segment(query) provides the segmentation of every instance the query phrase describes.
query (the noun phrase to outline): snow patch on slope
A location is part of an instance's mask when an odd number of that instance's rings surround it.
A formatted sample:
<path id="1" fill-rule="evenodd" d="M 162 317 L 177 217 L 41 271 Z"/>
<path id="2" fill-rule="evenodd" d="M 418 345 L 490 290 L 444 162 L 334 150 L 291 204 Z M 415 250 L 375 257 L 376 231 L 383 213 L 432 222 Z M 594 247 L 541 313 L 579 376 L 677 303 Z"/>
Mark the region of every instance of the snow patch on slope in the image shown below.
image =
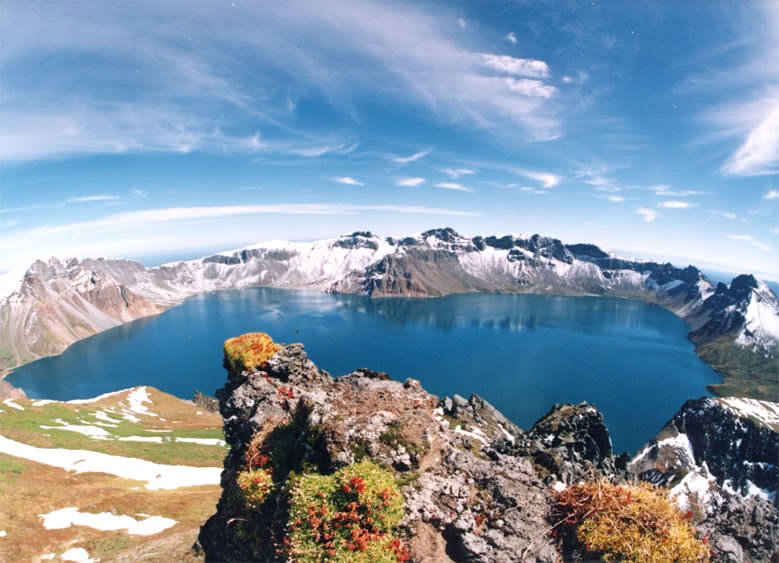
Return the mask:
<path id="1" fill-rule="evenodd" d="M 724 406 L 726 409 L 740 417 L 754 419 L 762 423 L 767 426 L 779 431 L 779 403 L 739 397 L 722 398 L 714 399 Z"/>
<path id="2" fill-rule="evenodd" d="M 192 486 L 209 485 L 219 485 L 222 467 L 196 467 L 177 465 L 165 465 L 134 458 L 130 458 L 83 450 L 75 450 L 35 447 L 0 436 L 0 453 L 13 456 L 79 473 L 105 473 L 127 479 L 146 482 L 145 488 L 151 490 L 166 490 Z"/>
<path id="3" fill-rule="evenodd" d="M 139 521 L 129 515 L 117 515 L 109 512 L 95 513 L 81 513 L 77 507 L 68 507 L 39 515 L 43 522 L 44 528 L 48 530 L 56 530 L 68 528 L 72 526 L 81 526 L 88 527 L 102 531 L 113 531 L 124 530 L 131 535 L 147 536 L 157 534 L 175 525 L 178 522 L 172 519 L 159 516 L 152 516 Z"/>

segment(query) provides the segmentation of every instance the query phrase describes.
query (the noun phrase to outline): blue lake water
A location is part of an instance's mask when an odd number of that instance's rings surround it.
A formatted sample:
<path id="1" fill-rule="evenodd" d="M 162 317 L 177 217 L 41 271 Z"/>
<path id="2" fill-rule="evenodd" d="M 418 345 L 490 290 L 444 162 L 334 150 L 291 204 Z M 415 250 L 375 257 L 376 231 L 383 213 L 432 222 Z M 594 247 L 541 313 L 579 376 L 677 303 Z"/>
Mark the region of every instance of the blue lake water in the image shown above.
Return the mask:
<path id="1" fill-rule="evenodd" d="M 195 390 L 212 393 L 225 382 L 222 364 L 222 341 L 246 331 L 267 331 L 279 342 L 303 342 L 311 358 L 321 367 L 338 376 L 362 367 L 388 372 L 396 379 L 419 378 L 427 390 L 438 395 L 479 393 L 523 428 L 527 428 L 555 403 L 589 401 L 603 411 L 617 451 L 634 450 L 655 434 L 687 399 L 707 395 L 706 384 L 719 382 L 721 378 L 695 355 L 686 323 L 658 306 L 622 299 L 557 297 L 528 295 L 459 295 L 436 299 L 377 299 L 269 289 L 250 289 L 203 294 L 157 317 L 133 322 L 73 344 L 64 354 L 25 365 L 8 377 L 9 382 L 24 389 L 30 397 L 66 400 L 91 397 L 106 392 L 138 385 L 150 385 L 183 398 L 191 398 Z"/>

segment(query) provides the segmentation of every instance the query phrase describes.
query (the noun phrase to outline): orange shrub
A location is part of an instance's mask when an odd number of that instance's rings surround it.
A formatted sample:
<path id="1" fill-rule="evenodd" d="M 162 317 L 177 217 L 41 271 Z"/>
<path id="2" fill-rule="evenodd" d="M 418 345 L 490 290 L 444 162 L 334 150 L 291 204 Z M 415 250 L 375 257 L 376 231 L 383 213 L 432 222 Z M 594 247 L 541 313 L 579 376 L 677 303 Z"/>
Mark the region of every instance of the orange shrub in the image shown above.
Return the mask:
<path id="1" fill-rule="evenodd" d="M 556 510 L 562 532 L 568 534 L 568 538 L 589 553 L 597 553 L 606 561 L 655 562 L 665 561 L 688 562 L 709 561 L 709 551 L 704 542 L 696 538 L 694 529 L 688 519 L 668 497 L 666 492 L 644 483 L 634 486 L 615 485 L 605 481 L 574 484 L 556 495 Z"/>
<path id="2" fill-rule="evenodd" d="M 240 372 L 246 370 L 253 370 L 262 367 L 281 347 L 273 342 L 272 338 L 267 333 L 248 333 L 226 340 L 224 344 L 225 361 L 229 369 L 234 372 Z"/>

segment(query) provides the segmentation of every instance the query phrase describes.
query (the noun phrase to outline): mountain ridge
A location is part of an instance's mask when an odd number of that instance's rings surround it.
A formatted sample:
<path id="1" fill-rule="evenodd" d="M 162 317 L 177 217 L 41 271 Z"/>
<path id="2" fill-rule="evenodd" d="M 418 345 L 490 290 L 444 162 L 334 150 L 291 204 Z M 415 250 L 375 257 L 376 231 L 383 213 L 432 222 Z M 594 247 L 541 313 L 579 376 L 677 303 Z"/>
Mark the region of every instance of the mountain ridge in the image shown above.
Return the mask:
<path id="1" fill-rule="evenodd" d="M 157 314 L 200 292 L 261 286 L 383 297 L 430 297 L 469 292 L 522 293 L 633 298 L 663 306 L 690 323 L 690 336 L 702 358 L 736 383 L 727 387 L 727 391 L 771 398 L 779 369 L 779 301 L 767 285 L 748 274 L 737 276 L 730 285 L 713 285 L 698 268 L 619 258 L 590 243 L 564 244 L 561 240 L 536 234 L 528 237 L 511 235 L 464 237 L 451 228 L 437 228 L 409 238 L 380 237 L 367 230 L 314 242 L 271 241 L 186 261 L 148 268 L 129 260 L 96 259 L 36 261 L 26 273 L 19 289 L 0 301 L 0 370 L 6 371 L 37 358 L 58 353 L 77 340 L 134 319 Z"/>

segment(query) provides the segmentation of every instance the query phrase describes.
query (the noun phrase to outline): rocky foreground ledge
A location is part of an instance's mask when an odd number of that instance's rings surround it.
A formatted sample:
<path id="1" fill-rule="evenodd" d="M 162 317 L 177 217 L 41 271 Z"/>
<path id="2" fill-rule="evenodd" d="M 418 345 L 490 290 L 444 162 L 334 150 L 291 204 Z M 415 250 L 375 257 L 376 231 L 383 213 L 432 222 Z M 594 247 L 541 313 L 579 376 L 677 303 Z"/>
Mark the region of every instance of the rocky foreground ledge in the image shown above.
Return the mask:
<path id="1" fill-rule="evenodd" d="M 776 492 L 779 488 L 779 405 L 762 401 L 707 399 L 688 402 L 658 435 L 632 459 L 613 454 L 609 434 L 599 410 L 587 404 L 557 405 L 525 433 L 479 396 L 440 399 L 426 392 L 417 380 L 393 381 L 385 374 L 365 369 L 335 379 L 309 360 L 301 344 L 275 345 L 265 334 L 226 345 L 228 381 L 218 394 L 229 449 L 222 476 L 223 493 L 216 512 L 202 528 L 198 543 L 209 561 L 339 560 L 360 561 L 548 561 L 597 558 L 609 553 L 593 522 L 606 505 L 579 516 L 561 508 L 613 494 L 618 508 L 646 500 L 662 514 L 654 537 L 637 536 L 630 547 L 665 550 L 665 542 L 678 542 L 678 552 L 659 551 L 658 560 L 770 561 L 779 557 L 779 515 Z M 633 517 L 622 514 L 626 541 L 632 518 L 641 520 L 641 531 L 652 525 L 652 508 Z M 641 560 L 650 551 L 627 553 L 626 559 Z"/>

